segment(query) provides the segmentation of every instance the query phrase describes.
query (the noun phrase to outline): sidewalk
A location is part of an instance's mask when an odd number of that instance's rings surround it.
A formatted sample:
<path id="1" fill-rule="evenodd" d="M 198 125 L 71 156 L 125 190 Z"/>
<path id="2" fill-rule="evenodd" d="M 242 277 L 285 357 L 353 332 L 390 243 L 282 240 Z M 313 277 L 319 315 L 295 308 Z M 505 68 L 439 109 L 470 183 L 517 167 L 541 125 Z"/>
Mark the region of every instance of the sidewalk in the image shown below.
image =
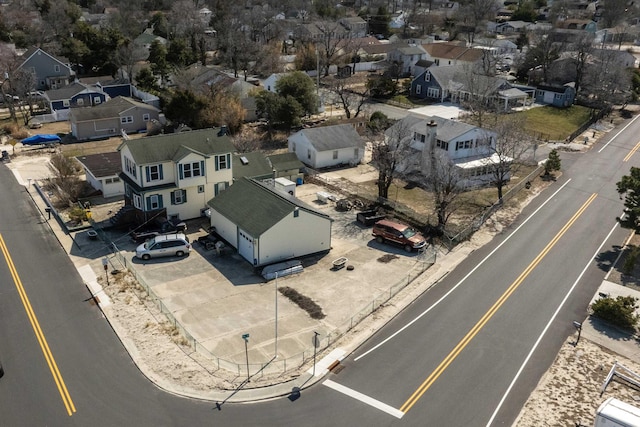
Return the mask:
<path id="1" fill-rule="evenodd" d="M 103 291 L 97 278 L 104 274 L 102 259 L 110 254 L 107 247 L 101 253 L 91 253 L 91 257 L 80 255 L 82 250 L 74 240 L 74 235 L 65 233 L 54 218 L 47 221 L 53 233 L 69 256 L 89 290 L 96 299 L 105 316 L 142 373 L 161 388 L 174 394 L 219 402 L 247 402 L 289 395 L 317 383 L 328 372 L 329 367 L 348 355 L 407 306 L 450 272 L 472 252 L 489 241 L 492 236 L 477 236 L 470 242 L 465 242 L 448 253 L 439 253 L 435 264 L 395 297 L 385 308 L 377 311 L 375 316 L 370 316 L 332 347 L 327 355 L 318 354 L 315 376 L 311 368 L 301 374 L 295 379 L 264 387 L 248 389 L 242 383 L 238 389 L 229 391 L 219 390 L 196 391 L 173 382 L 168 373 L 166 377 L 159 375 L 147 365 L 132 341 L 127 338 L 127 332 L 110 310 L 111 302 Z M 598 326 L 589 321 L 583 324 L 583 336 L 628 357 L 639 354 L 637 343 L 618 339 L 604 331 Z M 45 177 L 38 175 L 37 168 L 31 169 L 28 164 L 19 171 L 14 169 L 17 181 L 25 187 L 46 221 L 49 217 L 45 210 L 45 203 L 30 183 Z M 594 140 L 592 128 L 584 133 L 591 136 L 586 144 L 547 144 L 537 149 L 536 158 L 541 161 L 546 158 L 550 150 L 556 146 L 575 151 L 588 150 L 594 142 L 608 130 L 608 126 L 604 129 L 598 129 Z M 599 292 L 615 294 L 608 286 Z M 211 375 L 208 371 L 202 374 Z"/>

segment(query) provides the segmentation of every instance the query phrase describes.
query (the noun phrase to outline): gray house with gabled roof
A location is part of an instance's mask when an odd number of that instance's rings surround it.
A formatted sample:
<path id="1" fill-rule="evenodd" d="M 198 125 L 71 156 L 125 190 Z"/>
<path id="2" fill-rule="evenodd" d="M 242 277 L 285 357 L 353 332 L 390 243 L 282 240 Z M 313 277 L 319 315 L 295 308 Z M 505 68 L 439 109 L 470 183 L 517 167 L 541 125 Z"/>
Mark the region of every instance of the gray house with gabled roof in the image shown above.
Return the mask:
<path id="1" fill-rule="evenodd" d="M 331 231 L 332 219 L 327 215 L 306 204 L 293 196 L 278 191 L 268 185 L 243 177 L 218 196 L 208 202 L 211 215 L 211 224 L 216 230 L 217 234 L 237 250 L 240 255 L 254 266 L 261 266 L 331 250 Z"/>
<path id="2" fill-rule="evenodd" d="M 348 124 L 325 126 L 300 130 L 288 138 L 288 148 L 289 152 L 295 153 L 299 160 L 305 164 L 317 169 L 342 165 L 350 165 L 354 166 L 360 163 L 364 157 L 365 142 L 352 125 Z"/>
<path id="3" fill-rule="evenodd" d="M 233 182 L 233 170 L 232 155 L 234 147 L 227 133 L 218 128 L 212 128 L 146 137 L 137 139 L 124 140 L 118 148 L 121 158 L 122 173 L 119 175 L 124 182 L 125 204 L 134 207 L 139 222 L 148 221 L 157 216 L 165 216 L 171 218 L 189 219 L 203 216 L 207 208 L 207 202 L 225 190 Z"/>
<path id="4" fill-rule="evenodd" d="M 73 83 L 58 89 L 54 89 L 44 92 L 44 98 L 48 101 L 51 112 L 55 112 L 59 113 L 72 108 L 83 107 L 90 107 L 102 104 L 108 100 L 109 96 L 98 87 L 92 86 L 77 82 Z"/>
<path id="5" fill-rule="evenodd" d="M 32 47 L 22 55 L 23 61 L 18 68 L 31 73 L 34 77 L 35 83 L 35 90 L 42 90 L 57 89 L 66 86 L 75 80 L 75 72 L 71 69 L 69 61 L 65 58 L 60 57 L 50 54 L 38 47 Z"/>
<path id="6" fill-rule="evenodd" d="M 148 122 L 155 120 L 161 123 L 165 121 L 158 108 L 126 97 L 117 97 L 108 101 L 92 107 L 76 108 L 70 110 L 69 117 L 73 137 L 80 141 L 105 138 L 120 135 L 124 132 L 128 134 L 142 132 L 146 132 Z"/>
<path id="7" fill-rule="evenodd" d="M 303 169 L 304 169 L 304 165 L 298 158 L 295 153 L 289 152 L 287 153 L 276 154 L 268 156 L 268 159 L 274 172 L 275 178 L 285 178 L 296 183 L 301 184 L 304 176 Z"/>

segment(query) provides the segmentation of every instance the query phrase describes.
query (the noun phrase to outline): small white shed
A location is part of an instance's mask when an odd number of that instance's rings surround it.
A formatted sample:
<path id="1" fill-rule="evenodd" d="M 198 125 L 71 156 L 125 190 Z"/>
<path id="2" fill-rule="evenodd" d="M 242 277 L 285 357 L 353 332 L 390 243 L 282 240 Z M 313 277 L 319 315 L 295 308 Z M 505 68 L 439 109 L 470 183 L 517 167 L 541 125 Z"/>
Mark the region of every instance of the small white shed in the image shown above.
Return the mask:
<path id="1" fill-rule="evenodd" d="M 365 142 L 352 125 L 348 124 L 337 125 L 303 129 L 292 135 L 288 139 L 288 148 L 289 152 L 295 153 L 299 160 L 310 167 L 317 169 L 335 166 L 346 165 L 354 166 L 360 163 L 364 156 Z"/>

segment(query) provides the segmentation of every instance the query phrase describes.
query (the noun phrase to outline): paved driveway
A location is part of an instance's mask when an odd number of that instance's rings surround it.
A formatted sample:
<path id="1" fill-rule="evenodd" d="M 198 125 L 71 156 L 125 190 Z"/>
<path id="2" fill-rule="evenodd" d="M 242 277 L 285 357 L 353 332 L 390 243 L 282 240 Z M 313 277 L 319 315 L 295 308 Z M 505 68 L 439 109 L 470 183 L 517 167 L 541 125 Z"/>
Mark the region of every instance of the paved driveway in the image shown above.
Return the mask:
<path id="1" fill-rule="evenodd" d="M 414 277 L 427 266 L 425 255 L 407 254 L 399 247 L 378 244 L 371 236 L 371 229 L 355 223 L 356 212 L 337 212 L 333 201 L 325 204 L 317 201 L 316 193 L 326 189 L 312 184 L 305 184 L 296 188 L 297 196 L 309 204 L 331 215 L 335 220 L 332 229 L 332 250 L 328 253 L 303 259 L 304 271 L 300 274 L 279 278 L 276 285 L 280 288 L 287 286 L 310 298 L 320 306 L 326 317 L 321 320 L 314 320 L 303 310 L 278 293 L 278 331 L 277 350 L 280 362 L 269 366 L 275 370 L 282 369 L 286 359 L 289 367 L 301 360 L 305 351 L 307 359 L 312 351 L 312 339 L 316 330 L 324 340 L 330 334 L 343 333 L 362 316 L 367 315 L 401 283 L 406 284 L 409 276 Z M 245 360 L 244 334 L 250 334 L 249 357 L 251 364 L 265 363 L 272 358 L 276 349 L 275 336 L 275 322 L 276 304 L 275 281 L 266 282 L 257 270 L 234 251 L 229 251 L 220 255 L 195 243 L 191 256 L 182 259 L 172 258 L 143 261 L 134 259 L 131 251 L 128 256 L 133 267 L 170 312 L 197 342 L 200 351 L 222 359 L 221 366 L 231 370 L 244 366 Z M 193 243 L 205 232 L 206 223 L 191 222 L 188 232 Z M 345 256 L 353 269 L 332 270 L 332 260 Z M 128 243 L 127 248 L 132 251 L 134 245 Z"/>

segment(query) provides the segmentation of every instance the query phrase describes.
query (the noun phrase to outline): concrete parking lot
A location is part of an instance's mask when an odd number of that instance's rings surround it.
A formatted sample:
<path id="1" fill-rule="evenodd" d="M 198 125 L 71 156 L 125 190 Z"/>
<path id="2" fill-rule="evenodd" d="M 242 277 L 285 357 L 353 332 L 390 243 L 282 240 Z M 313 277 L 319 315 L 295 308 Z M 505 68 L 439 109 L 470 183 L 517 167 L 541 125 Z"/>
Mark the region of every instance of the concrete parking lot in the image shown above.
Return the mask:
<path id="1" fill-rule="evenodd" d="M 232 250 L 217 254 L 215 250 L 207 250 L 196 242 L 198 237 L 206 234 L 207 222 L 203 220 L 190 221 L 187 233 L 194 244 L 192 253 L 186 258 L 169 258 L 143 261 L 133 258 L 134 243 L 123 242 L 119 245 L 131 267 L 196 342 L 199 351 L 221 359 L 221 365 L 231 370 L 244 365 L 246 354 L 242 335 L 250 334 L 249 358 L 255 366 L 272 360 L 276 349 L 276 280 L 267 282 L 254 267 Z M 305 184 L 296 188 L 297 197 L 319 210 L 326 212 L 334 218 L 332 230 L 332 247 L 330 252 L 303 258 L 303 273 L 278 278 L 277 288 L 290 287 L 316 302 L 326 316 L 320 320 L 313 320 L 308 313 L 278 293 L 277 298 L 277 347 L 278 361 L 271 369 L 282 370 L 284 363 L 296 363 L 311 354 L 314 332 L 318 332 L 321 339 L 327 340 L 345 332 L 363 316 L 367 315 L 395 291 L 428 267 L 430 258 L 425 254 L 407 253 L 400 247 L 379 244 L 371 237 L 371 229 L 357 224 L 355 211 L 341 212 L 336 211 L 334 202 L 320 203 L 315 193 L 326 190 L 315 184 Z M 332 270 L 332 261 L 344 256 L 353 269 Z"/>

